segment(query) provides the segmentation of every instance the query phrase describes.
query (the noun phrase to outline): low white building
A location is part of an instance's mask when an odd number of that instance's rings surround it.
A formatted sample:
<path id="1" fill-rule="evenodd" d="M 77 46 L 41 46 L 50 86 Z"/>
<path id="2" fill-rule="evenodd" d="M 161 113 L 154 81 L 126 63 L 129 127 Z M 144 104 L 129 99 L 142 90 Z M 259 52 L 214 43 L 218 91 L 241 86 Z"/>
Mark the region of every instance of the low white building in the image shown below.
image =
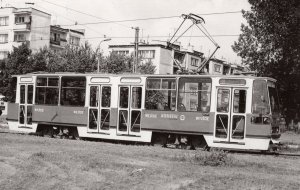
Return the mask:
<path id="1" fill-rule="evenodd" d="M 151 61 L 156 68 L 155 73 L 156 74 L 172 74 L 173 72 L 173 61 L 172 56 L 173 58 L 172 52 L 172 48 L 159 44 L 142 44 L 144 45 L 139 45 L 139 53 L 138 53 L 141 59 L 141 63 L 145 63 L 146 62 Z M 109 51 L 112 52 L 124 55 L 133 55 L 134 53 L 134 45 L 110 45 L 109 47 Z"/>

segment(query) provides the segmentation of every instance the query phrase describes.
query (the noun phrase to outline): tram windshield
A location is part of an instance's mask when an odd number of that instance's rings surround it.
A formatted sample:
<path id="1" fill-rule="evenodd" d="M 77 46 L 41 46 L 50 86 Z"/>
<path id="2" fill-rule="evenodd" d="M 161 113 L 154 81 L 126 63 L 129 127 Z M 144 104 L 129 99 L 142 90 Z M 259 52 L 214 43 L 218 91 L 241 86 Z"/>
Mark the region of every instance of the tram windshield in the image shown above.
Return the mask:
<path id="1" fill-rule="evenodd" d="M 253 84 L 253 88 L 252 105 L 252 113 L 261 115 L 270 114 L 270 107 L 268 94 L 267 83 L 265 80 L 254 80 Z"/>
<path id="2" fill-rule="evenodd" d="M 279 113 L 279 102 L 277 90 L 274 82 L 270 81 L 268 81 L 268 87 L 269 93 L 270 105 L 272 114 L 277 113 Z"/>

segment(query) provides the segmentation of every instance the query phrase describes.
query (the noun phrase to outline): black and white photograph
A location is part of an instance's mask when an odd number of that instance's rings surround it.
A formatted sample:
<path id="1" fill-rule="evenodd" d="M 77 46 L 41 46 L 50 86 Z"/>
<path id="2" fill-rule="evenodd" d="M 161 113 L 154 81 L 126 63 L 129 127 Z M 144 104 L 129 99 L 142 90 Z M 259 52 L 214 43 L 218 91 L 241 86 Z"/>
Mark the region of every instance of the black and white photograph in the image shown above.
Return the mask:
<path id="1" fill-rule="evenodd" d="M 83 189 L 176 190 L 232 189 L 271 190 L 275 189 L 300 190 L 300 0 L 84 0 L 0 0 L 0 189 L 7 190 L 79 190 Z"/>

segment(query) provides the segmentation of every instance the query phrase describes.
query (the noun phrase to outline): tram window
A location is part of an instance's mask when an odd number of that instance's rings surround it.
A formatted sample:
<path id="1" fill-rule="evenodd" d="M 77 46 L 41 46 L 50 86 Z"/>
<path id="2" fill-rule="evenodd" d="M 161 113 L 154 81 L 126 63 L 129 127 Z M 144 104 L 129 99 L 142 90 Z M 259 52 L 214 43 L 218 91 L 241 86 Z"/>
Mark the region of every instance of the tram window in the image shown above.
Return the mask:
<path id="1" fill-rule="evenodd" d="M 59 78 L 48 78 L 48 86 L 53 86 L 54 87 L 58 86 L 59 82 Z"/>
<path id="2" fill-rule="evenodd" d="M 102 107 L 110 107 L 111 99 L 111 87 L 107 86 L 106 86 L 102 88 Z"/>
<path id="3" fill-rule="evenodd" d="M 245 113 L 246 105 L 246 90 L 240 90 L 236 89 L 234 90 L 233 107 L 233 112 L 236 113 Z"/>
<path id="4" fill-rule="evenodd" d="M 268 82 L 268 86 L 269 94 L 270 104 L 272 113 L 279 113 L 279 102 L 277 90 L 275 87 L 275 84 L 273 82 L 269 81 Z"/>
<path id="5" fill-rule="evenodd" d="M 62 82 L 61 80 L 62 85 L 61 90 L 61 105 L 78 106 L 84 106 L 85 102 L 85 98 L 86 82 L 86 78 L 84 77 L 62 77 Z"/>
<path id="6" fill-rule="evenodd" d="M 119 115 L 119 131 L 127 131 L 128 129 L 128 111 L 126 110 L 120 110 Z"/>
<path id="7" fill-rule="evenodd" d="M 21 104 L 25 104 L 25 85 L 21 85 L 20 88 L 20 102 Z"/>
<path id="8" fill-rule="evenodd" d="M 45 105 L 58 105 L 59 89 L 59 78 L 57 77 L 39 77 L 37 78 L 36 89 L 36 97 L 35 102 L 36 104 Z"/>
<path id="9" fill-rule="evenodd" d="M 230 93 L 229 89 L 218 89 L 217 100 L 217 112 L 221 112 L 226 113 L 229 111 L 229 107 Z"/>
<path id="10" fill-rule="evenodd" d="M 140 125 L 141 115 L 141 111 L 135 110 L 134 109 L 131 113 L 131 131 L 134 132 L 140 132 Z"/>
<path id="11" fill-rule="evenodd" d="M 27 106 L 27 119 L 26 123 L 30 125 L 32 124 L 32 108 L 34 107 L 30 106 Z"/>
<path id="12" fill-rule="evenodd" d="M 92 129 L 97 129 L 98 117 L 98 109 L 90 109 L 89 112 L 89 128 Z"/>
<path id="13" fill-rule="evenodd" d="M 25 116 L 25 106 L 23 105 L 21 105 L 19 111 L 19 122 L 20 124 L 24 124 L 25 120 L 24 122 Z"/>
<path id="14" fill-rule="evenodd" d="M 228 134 L 228 115 L 217 114 L 216 121 L 216 127 L 215 136 L 219 138 L 227 138 Z"/>
<path id="15" fill-rule="evenodd" d="M 38 77 L 37 80 L 37 86 L 47 86 L 47 77 L 43 77 L 42 79 L 42 77 Z"/>
<path id="16" fill-rule="evenodd" d="M 269 100 L 268 96 L 267 85 L 266 81 L 262 80 L 254 80 L 253 85 L 252 105 L 252 113 L 257 114 L 262 114 L 260 115 L 269 114 L 270 112 Z"/>
<path id="17" fill-rule="evenodd" d="M 100 128 L 103 130 L 108 130 L 110 125 L 110 110 L 108 109 L 102 109 L 101 112 L 101 124 Z"/>
<path id="18" fill-rule="evenodd" d="M 26 90 L 28 90 L 27 97 L 27 102 L 28 104 L 32 104 L 33 102 L 33 85 L 28 85 L 28 89 Z"/>
<path id="19" fill-rule="evenodd" d="M 99 92 L 99 87 L 97 86 L 91 86 L 90 89 L 90 107 L 97 107 L 99 104 L 98 94 Z"/>
<path id="20" fill-rule="evenodd" d="M 238 115 L 234 115 L 232 119 L 232 135 L 231 133 L 232 138 L 237 139 L 244 139 L 245 122 L 245 117 L 243 116 Z"/>
<path id="21" fill-rule="evenodd" d="M 170 110 L 174 111 L 176 106 L 176 79 L 174 78 L 148 78 L 147 81 L 146 91 L 145 102 L 145 108 L 151 110 Z"/>
<path id="22" fill-rule="evenodd" d="M 141 108 L 142 91 L 142 88 L 140 87 L 133 87 L 132 90 L 132 103 L 131 107 L 135 109 L 137 109 Z"/>
<path id="23" fill-rule="evenodd" d="M 120 87 L 120 105 L 119 103 L 120 108 L 128 108 L 128 102 L 129 88 L 127 87 Z"/>
<path id="24" fill-rule="evenodd" d="M 210 110 L 211 85 L 211 79 L 189 78 L 180 78 L 179 80 L 179 84 L 178 105 L 178 111 L 190 111 L 209 112 Z"/>

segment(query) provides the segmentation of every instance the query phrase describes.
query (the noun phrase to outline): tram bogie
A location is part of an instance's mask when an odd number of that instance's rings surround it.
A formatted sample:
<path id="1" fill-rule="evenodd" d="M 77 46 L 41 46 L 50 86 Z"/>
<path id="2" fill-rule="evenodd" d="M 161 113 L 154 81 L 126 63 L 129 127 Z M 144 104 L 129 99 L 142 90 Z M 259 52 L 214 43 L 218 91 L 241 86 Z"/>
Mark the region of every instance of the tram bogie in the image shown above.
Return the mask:
<path id="1" fill-rule="evenodd" d="M 8 104 L 8 123 L 11 130 L 33 133 L 37 132 L 50 136 L 58 134 L 76 138 L 91 138 L 121 141 L 141 142 L 165 145 L 170 144 L 193 147 L 213 147 L 250 150 L 267 150 L 271 142 L 280 137 L 279 128 L 280 117 L 277 94 L 274 79 L 264 77 L 234 76 L 179 75 L 115 75 L 101 74 L 45 73 L 43 74 L 31 74 L 15 76 L 17 80 L 15 102 Z"/>

